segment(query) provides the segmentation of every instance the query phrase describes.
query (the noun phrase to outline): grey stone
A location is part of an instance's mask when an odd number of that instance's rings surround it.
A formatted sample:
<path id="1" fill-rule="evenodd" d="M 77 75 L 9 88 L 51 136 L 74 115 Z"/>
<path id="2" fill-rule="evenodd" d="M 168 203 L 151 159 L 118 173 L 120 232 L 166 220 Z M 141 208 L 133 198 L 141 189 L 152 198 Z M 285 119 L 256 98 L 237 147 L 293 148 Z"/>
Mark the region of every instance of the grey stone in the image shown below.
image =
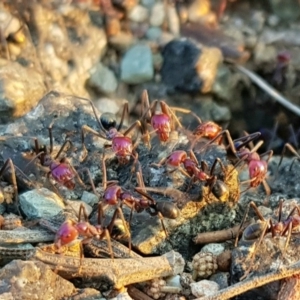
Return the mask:
<path id="1" fill-rule="evenodd" d="M 34 69 L 30 68 L 26 68 L 15 62 L 3 60 L 0 60 L 0 110 L 0 123 L 8 122 L 15 118 L 21 117 L 35 107 L 42 96 L 45 92 L 46 88 L 44 84 L 42 75 Z"/>
<path id="2" fill-rule="evenodd" d="M 2 295 L 5 293 L 10 294 L 14 300 L 38 299 L 61 299 L 65 297 L 69 297 L 77 291 L 73 284 L 57 275 L 46 265 L 41 262 L 14 260 L 1 269 L 0 274 L 1 285 L 0 288 L 0 294 Z"/>
<path id="3" fill-rule="evenodd" d="M 82 195 L 81 200 L 91 206 L 93 206 L 93 205 L 98 203 L 99 202 L 99 198 L 94 194 L 86 191 L 84 191 Z"/>
<path id="4" fill-rule="evenodd" d="M 118 84 L 118 82 L 113 72 L 108 68 L 101 63 L 97 63 L 91 70 L 90 68 L 90 78 L 88 79 L 88 83 L 91 87 L 96 89 L 96 90 L 105 94 L 110 94 L 115 92 L 117 88 Z"/>
<path id="5" fill-rule="evenodd" d="M 223 252 L 224 252 L 225 248 L 224 245 L 216 243 L 212 243 L 205 245 L 201 250 L 201 252 L 209 252 L 217 256 Z"/>
<path id="6" fill-rule="evenodd" d="M 219 285 L 220 289 L 223 289 L 228 287 L 228 282 L 230 274 L 227 272 L 219 272 L 215 274 L 214 274 L 210 277 L 210 281 L 211 280 L 215 282 Z"/>
<path id="7" fill-rule="evenodd" d="M 285 21 L 292 22 L 296 20 L 300 15 L 300 8 L 299 1 L 297 0 L 271 0 L 267 1 L 269 2 L 271 8 L 276 15 L 281 19 Z"/>
<path id="8" fill-rule="evenodd" d="M 161 2 L 157 2 L 152 8 L 150 17 L 149 21 L 151 25 L 152 26 L 156 26 L 158 27 L 162 25 L 164 21 L 165 17 L 165 13 L 164 4 Z"/>
<path id="9" fill-rule="evenodd" d="M 160 39 L 162 32 L 161 28 L 157 27 L 151 27 L 147 30 L 146 35 L 147 39 L 155 41 Z"/>
<path id="10" fill-rule="evenodd" d="M 179 40 L 175 40 L 168 43 L 163 50 L 162 54 L 163 56 L 163 64 L 161 70 L 161 74 L 163 83 L 167 85 L 171 91 L 174 90 L 179 90 L 185 92 L 199 92 L 202 86 L 202 81 L 199 77 L 196 70 L 196 64 L 201 53 L 201 49 L 193 42 L 184 38 Z"/>
<path id="11" fill-rule="evenodd" d="M 142 83 L 148 81 L 152 79 L 154 74 L 152 55 L 150 47 L 146 45 L 141 44 L 137 44 L 128 50 L 125 54 L 122 60 L 121 65 L 121 80 L 129 84 L 137 84 Z"/>
<path id="12" fill-rule="evenodd" d="M 40 188 L 42 189 L 37 189 L 26 192 L 20 195 L 20 205 L 22 210 L 27 217 L 32 219 L 37 218 L 43 218 L 48 219 L 56 215 L 64 209 L 64 205 L 61 198 L 60 198 L 54 193 L 45 188 Z"/>
<path id="13" fill-rule="evenodd" d="M 141 5 L 136 5 L 136 6 L 132 8 L 128 15 L 128 18 L 132 21 L 140 23 L 146 21 L 148 17 L 149 13 L 147 8 L 146 8 Z"/>

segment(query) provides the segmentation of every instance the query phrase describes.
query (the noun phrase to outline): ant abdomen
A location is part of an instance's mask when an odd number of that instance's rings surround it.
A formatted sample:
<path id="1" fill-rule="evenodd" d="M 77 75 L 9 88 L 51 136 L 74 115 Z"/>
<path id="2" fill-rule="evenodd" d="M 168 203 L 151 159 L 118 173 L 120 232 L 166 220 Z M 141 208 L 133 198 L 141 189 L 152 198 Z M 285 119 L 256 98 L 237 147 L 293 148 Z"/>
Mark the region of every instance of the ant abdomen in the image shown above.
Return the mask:
<path id="1" fill-rule="evenodd" d="M 108 130 L 112 128 L 116 128 L 117 120 L 116 122 L 116 117 L 113 113 L 107 112 L 105 113 L 103 113 L 100 117 L 100 121 L 105 130 Z"/>
<path id="2" fill-rule="evenodd" d="M 230 193 L 228 186 L 222 181 L 220 180 L 216 180 L 215 184 L 212 186 L 211 191 L 216 198 L 223 202 L 227 201 L 229 197 L 229 193 Z"/>

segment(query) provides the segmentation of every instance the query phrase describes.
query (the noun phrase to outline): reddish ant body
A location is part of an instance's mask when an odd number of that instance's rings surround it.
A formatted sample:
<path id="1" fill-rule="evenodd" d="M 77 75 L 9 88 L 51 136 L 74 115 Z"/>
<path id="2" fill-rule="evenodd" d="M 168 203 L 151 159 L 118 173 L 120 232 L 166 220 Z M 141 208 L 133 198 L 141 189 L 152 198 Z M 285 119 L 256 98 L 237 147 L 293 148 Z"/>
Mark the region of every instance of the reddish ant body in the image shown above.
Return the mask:
<path id="1" fill-rule="evenodd" d="M 83 205 L 81 205 L 79 212 L 79 217 L 77 222 L 73 220 L 66 220 L 60 227 L 56 234 L 55 239 L 55 244 L 59 251 L 62 246 L 71 244 L 81 236 L 85 238 L 81 241 L 81 245 L 90 242 L 91 238 L 102 239 L 106 238 L 111 256 L 112 260 L 114 258 L 111 244 L 111 240 L 110 235 L 112 231 L 113 226 L 118 215 L 120 216 L 123 222 L 124 227 L 127 231 L 126 223 L 123 216 L 122 210 L 118 207 L 115 211 L 111 221 L 106 228 L 103 224 L 103 213 L 102 206 L 98 204 L 98 225 L 91 225 L 88 220 L 87 214 Z M 82 212 L 85 220 L 81 222 L 81 218 Z M 81 257 L 83 256 L 83 252 L 81 250 Z"/>
<path id="2" fill-rule="evenodd" d="M 117 205 L 121 206 L 125 205 L 131 209 L 130 222 L 132 217 L 132 212 L 135 211 L 139 213 L 145 210 L 148 213 L 152 216 L 158 215 L 161 219 L 164 217 L 170 219 L 175 219 L 179 216 L 180 212 L 176 205 L 170 202 L 157 202 L 143 190 L 144 186 L 144 182 L 141 173 L 139 172 L 136 173 L 138 181 L 140 188 L 135 188 L 135 191 L 139 193 L 143 196 L 142 198 L 134 196 L 133 194 L 125 190 L 121 187 L 115 183 L 111 184 L 107 187 L 106 174 L 105 159 L 103 159 L 103 181 L 104 193 L 103 197 L 104 201 L 104 204 L 113 205 Z M 162 222 L 162 226 L 167 236 L 167 233 L 163 221 Z"/>
<path id="3" fill-rule="evenodd" d="M 280 199 L 279 205 L 278 216 L 278 221 L 274 222 L 270 219 L 266 220 L 262 215 L 254 202 L 250 202 L 243 218 L 239 231 L 240 231 L 245 221 L 249 211 L 250 207 L 254 210 L 260 221 L 256 223 L 250 224 L 244 231 L 242 237 L 242 241 L 247 243 L 251 243 L 256 242 L 255 249 L 252 249 L 250 256 L 251 262 L 249 262 L 250 267 L 248 269 L 244 274 L 242 278 L 245 278 L 250 271 L 253 264 L 252 262 L 255 255 L 256 251 L 262 242 L 264 237 L 269 233 L 271 233 L 272 237 L 279 236 L 286 236 L 286 240 L 283 252 L 285 252 L 289 243 L 291 236 L 293 231 L 299 228 L 300 224 L 300 208 L 296 205 L 289 214 L 285 220 L 282 220 L 283 199 Z M 235 242 L 235 246 L 237 246 L 238 242 L 239 233 L 238 233 Z M 297 211 L 297 215 L 293 214 Z"/>
<path id="4" fill-rule="evenodd" d="M 271 158 L 273 154 L 272 149 L 260 155 L 256 152 L 259 148 L 262 145 L 263 141 L 261 141 L 251 150 L 245 147 L 242 148 L 236 152 L 236 156 L 241 160 L 234 166 L 237 166 L 241 162 L 245 162 L 248 164 L 249 174 L 250 180 L 242 183 L 250 182 L 250 186 L 244 192 L 250 188 L 254 187 L 258 187 L 262 182 L 263 184 L 267 195 L 270 195 L 271 193 L 270 189 L 265 179 L 268 171 L 268 163 Z M 266 161 L 261 158 L 267 156 Z"/>
<path id="5" fill-rule="evenodd" d="M 208 172 L 208 165 L 203 161 L 201 161 L 200 167 L 197 159 L 193 151 L 189 151 L 189 156 L 186 151 L 181 150 L 177 150 L 172 153 L 166 158 L 162 159 L 159 163 L 153 165 L 160 166 L 165 164 L 169 167 L 173 168 L 172 172 L 178 169 L 182 173 L 188 177 L 192 177 L 192 181 L 198 180 L 205 183 L 209 188 L 215 197 L 224 202 L 228 198 L 229 192 L 228 188 L 224 182 L 218 179 L 216 175 L 212 175 L 218 163 L 219 163 L 224 174 L 226 174 L 225 168 L 221 160 L 218 158 L 215 160 L 211 168 L 210 172 Z M 183 165 L 183 168 L 180 166 Z"/>
<path id="6" fill-rule="evenodd" d="M 71 140 L 66 140 L 63 144 L 58 152 L 53 159 L 51 155 L 53 151 L 53 145 L 52 122 L 48 127 L 50 142 L 50 149 L 49 154 L 46 146 L 40 148 L 37 138 L 34 139 L 35 145 L 35 150 L 36 156 L 29 162 L 25 168 L 26 169 L 34 160 L 38 158 L 40 162 L 43 167 L 49 167 L 50 171 L 48 172 L 47 177 L 51 175 L 54 180 L 58 183 L 71 190 L 75 189 L 75 180 L 74 182 L 75 176 L 79 182 L 84 188 L 85 186 L 77 172 L 65 157 L 59 160 L 57 159 L 67 146 L 67 145 L 72 146 Z"/>
<path id="7" fill-rule="evenodd" d="M 253 148 L 251 150 L 245 146 L 251 142 L 255 139 L 260 136 L 259 132 L 244 136 L 240 138 L 233 141 L 230 136 L 228 131 L 224 130 L 208 143 L 202 148 L 204 149 L 210 144 L 217 140 L 223 135 L 225 134 L 229 145 L 226 147 L 229 155 L 230 150 L 231 152 L 238 161 L 235 165 L 236 167 L 243 162 L 246 162 L 248 166 L 250 180 L 241 183 L 250 182 L 250 186 L 244 192 L 253 187 L 258 187 L 262 182 L 263 184 L 267 195 L 270 195 L 271 191 L 266 181 L 265 180 L 268 169 L 268 163 L 271 158 L 273 154 L 272 149 L 260 155 L 256 152 L 263 143 L 263 141 L 261 141 Z M 267 160 L 262 160 L 263 156 L 267 156 Z"/>
<path id="8" fill-rule="evenodd" d="M 85 132 L 88 132 L 92 134 L 107 140 L 111 141 L 111 145 L 107 147 L 111 147 L 117 158 L 120 164 L 125 164 L 129 162 L 131 155 L 137 161 L 137 154 L 135 153 L 135 149 L 138 144 L 133 144 L 132 139 L 127 136 L 137 125 L 141 128 L 141 124 L 139 120 L 135 121 L 124 133 L 120 133 L 126 113 L 128 116 L 128 103 L 126 102 L 123 107 L 123 110 L 121 120 L 118 126 L 116 128 L 116 121 L 114 117 L 111 113 L 105 113 L 101 115 L 100 120 L 97 116 L 96 109 L 92 101 L 88 99 L 80 97 L 76 98 L 89 102 L 92 107 L 93 111 L 99 127 L 101 132 L 98 132 L 86 125 L 82 126 L 81 131 L 81 136 L 83 148 L 86 149 L 84 142 L 85 136 Z"/>
<path id="9" fill-rule="evenodd" d="M 150 137 L 147 129 L 147 125 L 150 124 L 158 136 L 159 140 L 162 142 L 167 142 L 170 138 L 171 134 L 176 132 L 175 129 L 175 122 L 180 127 L 182 127 L 178 119 L 173 111 L 164 101 L 160 101 L 156 100 L 151 103 L 150 105 L 147 91 L 145 89 L 142 95 L 142 115 L 141 119 L 144 138 L 146 143 L 149 143 Z M 161 111 L 156 111 L 157 105 L 158 103 L 161 107 Z"/>

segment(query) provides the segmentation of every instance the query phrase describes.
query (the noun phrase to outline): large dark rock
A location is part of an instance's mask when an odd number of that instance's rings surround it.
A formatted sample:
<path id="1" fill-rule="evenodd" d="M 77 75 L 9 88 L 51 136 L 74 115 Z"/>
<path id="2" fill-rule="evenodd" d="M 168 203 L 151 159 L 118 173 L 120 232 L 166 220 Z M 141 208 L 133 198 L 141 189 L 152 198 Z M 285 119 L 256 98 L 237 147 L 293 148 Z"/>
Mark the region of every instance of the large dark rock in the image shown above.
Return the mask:
<path id="1" fill-rule="evenodd" d="M 189 40 L 185 39 L 175 40 L 168 43 L 165 47 L 162 53 L 164 59 L 161 71 L 162 80 L 168 87 L 170 91 L 174 90 L 178 90 L 186 92 L 190 92 L 195 93 L 200 91 L 202 84 L 202 80 L 199 78 L 195 67 L 201 52 L 200 48 L 196 44 Z"/>

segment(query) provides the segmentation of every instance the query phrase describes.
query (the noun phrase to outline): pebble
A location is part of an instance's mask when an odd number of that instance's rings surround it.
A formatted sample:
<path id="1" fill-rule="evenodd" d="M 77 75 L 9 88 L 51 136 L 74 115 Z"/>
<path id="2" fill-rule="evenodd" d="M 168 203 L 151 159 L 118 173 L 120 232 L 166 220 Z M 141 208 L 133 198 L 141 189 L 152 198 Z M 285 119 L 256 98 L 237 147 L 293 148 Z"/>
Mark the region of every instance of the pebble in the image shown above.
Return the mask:
<path id="1" fill-rule="evenodd" d="M 206 245 L 201 249 L 200 253 L 201 252 L 209 252 L 215 255 L 216 256 L 217 256 L 223 252 L 224 252 L 225 248 L 223 244 L 213 243 L 211 243 Z"/>
<path id="2" fill-rule="evenodd" d="M 164 4 L 162 3 L 156 3 L 153 7 L 151 11 L 149 22 L 151 26 L 155 26 L 158 27 L 162 26 L 163 23 L 165 19 L 165 13 Z"/>
<path id="3" fill-rule="evenodd" d="M 76 212 L 77 217 L 79 217 L 79 214 L 80 207 L 82 204 L 88 216 L 90 215 L 92 211 L 92 207 L 88 204 L 82 201 L 78 201 L 66 200 L 66 201 L 68 205 L 71 209 L 72 210 Z M 85 216 L 81 215 L 80 217 L 82 218 Z"/>
<path id="4" fill-rule="evenodd" d="M 162 31 L 160 27 L 151 27 L 147 30 L 146 35 L 146 37 L 148 40 L 155 41 L 159 40 L 160 36 L 161 38 L 162 32 Z"/>
<path id="5" fill-rule="evenodd" d="M 26 68 L 15 62 L 2 60 L 0 62 L 0 80 L 1 84 L 0 89 L 0 110 L 1 112 L 0 123 L 5 123 L 10 121 L 15 118 L 22 116 L 36 106 L 38 102 L 42 97 L 46 90 L 44 83 L 42 74 L 34 69 L 32 68 Z"/>
<path id="6" fill-rule="evenodd" d="M 87 204 L 91 206 L 93 206 L 93 205 L 98 203 L 99 202 L 99 198 L 94 194 L 86 191 L 84 191 L 81 197 L 81 200 Z"/>
<path id="7" fill-rule="evenodd" d="M 128 50 L 125 54 L 121 62 L 121 80 L 126 83 L 131 84 L 136 84 L 143 83 L 152 79 L 154 74 L 152 54 L 149 46 L 142 44 L 137 44 Z"/>
<path id="8" fill-rule="evenodd" d="M 163 83 L 171 90 L 175 90 L 177 89 L 186 92 L 199 92 L 202 86 L 202 81 L 199 77 L 195 69 L 195 64 L 199 58 L 201 54 L 201 50 L 198 45 L 190 40 L 186 39 L 178 39 L 170 42 L 165 46 L 162 52 L 163 58 L 163 64 L 161 70 L 161 74 Z"/>
<path id="9" fill-rule="evenodd" d="M 64 205 L 61 198 L 51 191 L 45 188 L 35 189 L 24 193 L 19 196 L 20 204 L 21 208 L 24 213 L 29 219 L 33 219 L 40 218 L 49 219 L 53 217 L 59 213 L 64 209 Z"/>
<path id="10" fill-rule="evenodd" d="M 152 8 L 155 4 L 155 0 L 141 0 L 141 4 L 146 7 L 148 8 Z"/>
<path id="11" fill-rule="evenodd" d="M 192 294 L 196 297 L 212 296 L 219 290 L 219 286 L 216 282 L 208 280 L 201 280 L 201 281 L 193 283 L 190 284 Z"/>
<path id="12" fill-rule="evenodd" d="M 230 275 L 230 273 L 228 272 L 219 272 L 215 274 L 213 274 L 210 278 L 210 280 L 215 282 L 219 285 L 220 289 L 223 289 L 228 287 L 228 282 Z"/>
<path id="13" fill-rule="evenodd" d="M 88 79 L 88 83 L 90 87 L 95 88 L 96 90 L 105 94 L 110 94 L 115 92 L 117 88 L 118 84 L 118 82 L 115 75 L 113 71 L 108 68 L 101 63 L 97 63 L 90 71 L 90 78 Z"/>
<path id="14" fill-rule="evenodd" d="M 136 22 L 141 23 L 146 21 L 149 15 L 148 9 L 144 7 L 141 5 L 136 5 L 130 12 L 128 16 L 128 18 L 132 21 Z"/>

